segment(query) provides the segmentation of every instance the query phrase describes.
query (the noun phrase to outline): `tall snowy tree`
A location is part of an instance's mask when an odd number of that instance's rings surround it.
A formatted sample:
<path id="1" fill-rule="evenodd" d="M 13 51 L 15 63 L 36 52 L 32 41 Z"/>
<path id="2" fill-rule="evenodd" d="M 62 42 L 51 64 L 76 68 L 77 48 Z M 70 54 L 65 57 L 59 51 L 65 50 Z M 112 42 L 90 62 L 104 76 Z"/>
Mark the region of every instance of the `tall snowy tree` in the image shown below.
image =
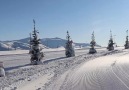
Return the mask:
<path id="1" fill-rule="evenodd" d="M 68 30 L 67 33 L 66 39 L 67 39 L 65 50 L 65 53 L 66 57 L 70 57 L 75 56 L 75 52 L 72 44 L 73 42 L 74 41 L 70 40 L 70 36 Z"/>
<path id="2" fill-rule="evenodd" d="M 129 45 L 128 36 L 128 29 L 126 32 L 127 34 L 125 43 L 124 47 L 125 45 L 125 49 L 129 49 Z"/>
<path id="3" fill-rule="evenodd" d="M 90 54 L 93 54 L 97 52 L 95 48 L 94 48 L 96 44 L 95 40 L 94 31 L 93 31 L 91 39 L 92 39 L 91 43 L 90 41 L 91 47 L 89 51 Z"/>
<path id="4" fill-rule="evenodd" d="M 33 20 L 34 26 L 34 31 L 32 33 L 32 38 L 30 33 L 30 49 L 31 59 L 30 60 L 32 64 L 38 64 L 42 61 L 41 60 L 44 56 L 43 52 L 42 51 L 41 53 L 42 49 L 39 44 L 40 44 L 40 39 L 39 39 L 37 34 L 39 33 L 35 28 L 35 20 Z"/>
<path id="5" fill-rule="evenodd" d="M 108 51 L 114 50 L 114 46 L 112 46 L 116 43 L 113 42 L 112 31 L 110 29 L 110 38 L 107 49 L 110 50 Z"/>

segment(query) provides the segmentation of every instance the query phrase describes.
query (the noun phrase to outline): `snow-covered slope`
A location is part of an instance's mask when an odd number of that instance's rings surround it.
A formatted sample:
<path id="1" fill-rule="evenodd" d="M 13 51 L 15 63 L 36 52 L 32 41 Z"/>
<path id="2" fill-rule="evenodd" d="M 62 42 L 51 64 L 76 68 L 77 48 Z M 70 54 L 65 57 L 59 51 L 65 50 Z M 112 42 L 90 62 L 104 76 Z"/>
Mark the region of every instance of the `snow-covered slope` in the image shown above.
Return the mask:
<path id="1" fill-rule="evenodd" d="M 87 62 L 81 64 L 76 67 L 73 68 L 68 71 L 67 74 L 65 73 L 61 75 L 61 77 L 57 78 L 60 80 L 57 80 L 47 90 L 55 90 L 52 88 L 56 88 L 56 90 L 129 90 L 129 59 L 128 61 L 129 56 L 129 52 L 128 50 L 124 50 L 116 53 L 115 54 L 111 53 L 108 55 L 107 53 L 106 56 L 102 56 L 91 60 Z M 61 80 L 62 80 L 62 82 L 58 81 Z"/>
<path id="2" fill-rule="evenodd" d="M 11 49 L 12 51 L 13 48 L 9 45 L 6 43 L 0 41 L 0 51 L 5 51 Z"/>
<path id="3" fill-rule="evenodd" d="M 0 44 L 0 51 L 14 50 L 18 50 L 16 49 L 21 50 L 29 50 L 29 38 L 25 38 L 27 39 L 16 40 L 10 41 L 1 41 Z M 43 48 L 46 48 L 46 46 L 41 44 L 40 46 Z"/>
<path id="4" fill-rule="evenodd" d="M 6 73 L 6 77 L 0 77 L 0 88 L 3 90 L 128 90 L 129 84 L 128 82 L 129 78 L 129 63 L 128 59 L 129 57 L 128 55 L 129 51 L 127 50 L 123 50 L 124 47 L 120 48 L 115 49 L 117 50 L 111 51 L 107 51 L 106 48 L 98 49 L 97 48 L 98 53 L 91 55 L 93 54 L 86 54 L 88 53 L 88 49 L 83 50 L 83 49 L 74 51 L 76 52 L 76 56 L 74 57 L 69 58 L 65 58 L 64 53 L 64 51 L 58 51 L 46 52 L 46 56 L 43 61 L 43 64 L 35 66 L 31 65 L 29 65 L 29 58 L 27 54 L 15 55 L 0 56 L 0 61 L 4 61 Z M 9 66 L 11 65 L 12 67 Z"/>
<path id="5" fill-rule="evenodd" d="M 7 52 L 0 56 L 0 62 L 1 60 L 4 64 L 4 65 L 6 72 L 6 76 L 4 77 L 0 77 L 0 89 L 3 88 L 4 88 L 3 90 L 12 90 L 17 87 L 18 89 L 24 90 L 20 87 L 27 88 L 29 87 L 27 86 L 35 85 L 38 87 L 33 86 L 28 89 L 23 89 L 26 90 L 37 90 L 35 88 L 40 88 L 40 87 L 44 86 L 46 87 L 48 82 L 57 75 L 58 75 L 58 70 L 61 70 L 61 72 L 65 72 L 65 71 L 70 68 L 67 68 L 73 66 L 70 64 L 75 63 L 78 61 L 77 57 L 80 58 L 79 63 L 82 59 L 83 61 L 83 57 L 81 60 L 80 56 L 81 58 L 82 54 L 84 54 L 88 53 L 88 49 L 83 49 L 75 50 L 76 54 L 76 57 L 69 58 L 65 58 L 65 51 L 62 51 L 62 49 L 58 50 L 57 52 L 57 50 L 53 51 L 45 52 L 45 58 L 43 60 L 43 65 L 38 65 L 36 66 L 30 65 L 30 55 L 26 54 L 23 51 L 22 53 L 24 54 L 20 54 L 18 55 L 14 54 L 13 55 L 14 51 L 11 55 L 11 51 Z M 31 89 L 32 87 L 36 87 L 33 89 Z M 20 53 L 19 51 L 21 50 L 18 50 L 19 54 Z M 86 55 L 91 56 L 93 55 L 88 55 L 88 54 Z M 101 51 L 100 49 L 98 52 Z M 8 55 L 5 54 L 7 53 Z M 73 59 L 75 58 L 76 60 Z M 37 82 L 36 84 L 34 83 Z M 78 62 L 77 64 L 79 64 Z M 40 76 L 40 80 L 39 78 Z M 2 52 L 3 54 L 3 51 Z M 76 62 L 73 62 L 74 61 Z M 31 85 L 30 84 L 31 82 Z M 40 85 L 37 85 L 38 84 Z"/>
<path id="6" fill-rule="evenodd" d="M 46 38 L 42 39 L 42 43 L 46 46 L 50 48 L 52 48 L 63 47 L 61 46 L 65 47 L 66 43 L 66 39 L 62 39 L 57 37 L 55 38 Z M 88 43 L 78 43 L 74 42 L 74 47 L 87 47 L 91 45 Z M 95 45 L 98 47 L 100 47 L 100 45 Z"/>
<path id="7" fill-rule="evenodd" d="M 67 40 L 59 38 L 55 37 L 57 38 L 45 38 L 41 40 L 44 45 L 50 48 L 55 48 L 63 46 L 64 48 L 66 41 Z"/>

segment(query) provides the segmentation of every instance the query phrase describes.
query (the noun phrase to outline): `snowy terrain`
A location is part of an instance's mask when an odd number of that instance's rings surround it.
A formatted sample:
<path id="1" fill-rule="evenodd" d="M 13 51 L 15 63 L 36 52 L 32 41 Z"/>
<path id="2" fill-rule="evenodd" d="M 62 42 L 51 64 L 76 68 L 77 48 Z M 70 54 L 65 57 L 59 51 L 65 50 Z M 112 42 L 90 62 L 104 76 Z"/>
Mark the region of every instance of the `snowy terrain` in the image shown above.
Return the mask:
<path id="1" fill-rule="evenodd" d="M 18 40 L 4 41 L 0 41 L 0 51 L 16 50 L 29 50 L 29 44 L 30 38 L 25 38 L 23 39 Z M 62 39 L 57 37 L 55 38 L 45 38 L 41 39 L 41 47 L 46 48 L 51 48 L 64 47 L 66 43 L 66 39 Z M 88 43 L 76 43 L 75 41 L 74 46 L 77 47 L 87 47 L 91 45 Z M 98 44 L 97 47 L 100 47 Z"/>
<path id="2" fill-rule="evenodd" d="M 89 49 L 79 49 L 75 50 L 77 56 L 69 58 L 65 58 L 64 52 L 63 48 L 62 50 L 55 50 L 45 51 L 45 57 L 43 60 L 43 64 L 39 65 L 30 65 L 29 62 L 30 57 L 26 52 L 28 51 L 22 51 L 22 53 L 17 54 L 13 52 L 9 52 L 5 53 L 6 52 L 0 52 L 0 61 L 3 61 L 4 63 L 5 68 L 6 72 L 6 76 L 4 77 L 0 77 L 0 89 L 3 90 L 129 90 L 129 62 L 128 57 L 129 59 L 129 50 L 124 50 L 123 47 L 119 47 L 113 51 L 107 51 L 106 48 L 98 49 L 97 48 L 98 53 L 93 55 L 92 54 L 88 54 Z"/>

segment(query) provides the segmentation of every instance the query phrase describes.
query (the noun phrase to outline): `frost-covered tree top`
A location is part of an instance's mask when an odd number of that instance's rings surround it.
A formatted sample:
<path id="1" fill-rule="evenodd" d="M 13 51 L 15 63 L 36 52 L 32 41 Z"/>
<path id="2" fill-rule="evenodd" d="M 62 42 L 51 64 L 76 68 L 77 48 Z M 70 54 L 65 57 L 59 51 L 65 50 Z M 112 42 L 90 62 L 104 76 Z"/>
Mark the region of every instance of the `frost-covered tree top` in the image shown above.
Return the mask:
<path id="1" fill-rule="evenodd" d="M 34 26 L 34 31 L 32 33 L 33 38 L 31 39 L 31 43 L 32 45 L 36 45 L 40 44 L 40 39 L 39 39 L 37 34 L 39 33 L 35 28 L 35 20 L 33 20 Z"/>
<path id="2" fill-rule="evenodd" d="M 114 46 L 112 46 L 116 43 L 113 42 L 112 31 L 110 29 L 110 38 L 107 49 L 110 51 L 110 50 L 114 50 Z"/>
<path id="3" fill-rule="evenodd" d="M 125 43 L 124 47 L 125 45 L 125 49 L 128 49 L 129 47 L 128 35 L 128 31 L 127 29 L 126 34 L 127 34 Z"/>
<path id="4" fill-rule="evenodd" d="M 70 36 L 68 30 L 67 33 L 66 39 L 69 41 L 70 41 Z"/>
<path id="5" fill-rule="evenodd" d="M 110 38 L 109 43 L 112 47 L 114 43 L 113 41 L 112 32 L 110 29 Z"/>
<path id="6" fill-rule="evenodd" d="M 126 41 L 128 41 L 128 29 L 126 32 L 127 36 L 126 37 Z"/>
<path id="7" fill-rule="evenodd" d="M 90 42 L 92 48 L 94 48 L 94 47 L 96 44 L 95 40 L 94 31 L 93 31 L 91 39 L 93 40 Z"/>

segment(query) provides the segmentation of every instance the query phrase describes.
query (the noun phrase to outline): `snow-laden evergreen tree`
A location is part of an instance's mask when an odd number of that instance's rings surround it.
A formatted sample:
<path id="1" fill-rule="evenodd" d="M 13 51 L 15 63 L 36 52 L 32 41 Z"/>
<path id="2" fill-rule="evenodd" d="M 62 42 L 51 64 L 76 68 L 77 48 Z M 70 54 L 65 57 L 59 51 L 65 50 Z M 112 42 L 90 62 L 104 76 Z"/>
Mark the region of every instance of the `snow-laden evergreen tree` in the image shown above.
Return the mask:
<path id="1" fill-rule="evenodd" d="M 114 50 L 114 46 L 112 46 L 116 43 L 113 42 L 112 32 L 110 30 L 110 38 L 107 49 L 110 50 L 108 51 Z"/>
<path id="2" fill-rule="evenodd" d="M 92 39 L 91 43 L 90 41 L 91 47 L 89 51 L 90 54 L 98 53 L 97 52 L 95 48 L 94 48 L 96 44 L 95 40 L 94 31 L 93 31 L 91 39 Z"/>
<path id="3" fill-rule="evenodd" d="M 74 41 L 70 40 L 70 36 L 68 30 L 67 33 L 66 39 L 67 39 L 65 50 L 65 53 L 66 57 L 70 57 L 75 56 L 75 53 L 74 48 L 72 44 L 74 43 L 72 42 Z"/>
<path id="4" fill-rule="evenodd" d="M 5 72 L 3 62 L 0 62 L 0 77 L 4 77 L 5 76 Z"/>
<path id="5" fill-rule="evenodd" d="M 128 29 L 126 32 L 127 34 L 125 43 L 124 47 L 125 45 L 125 49 L 129 49 L 129 45 L 128 36 Z"/>
<path id="6" fill-rule="evenodd" d="M 43 52 L 42 51 L 41 53 L 42 49 L 40 46 L 40 39 L 39 39 L 37 34 L 39 33 L 35 28 L 35 20 L 33 20 L 34 26 L 34 31 L 32 33 L 32 38 L 30 34 L 30 49 L 31 59 L 30 60 L 32 64 L 38 64 L 42 61 L 41 60 L 44 56 Z"/>

